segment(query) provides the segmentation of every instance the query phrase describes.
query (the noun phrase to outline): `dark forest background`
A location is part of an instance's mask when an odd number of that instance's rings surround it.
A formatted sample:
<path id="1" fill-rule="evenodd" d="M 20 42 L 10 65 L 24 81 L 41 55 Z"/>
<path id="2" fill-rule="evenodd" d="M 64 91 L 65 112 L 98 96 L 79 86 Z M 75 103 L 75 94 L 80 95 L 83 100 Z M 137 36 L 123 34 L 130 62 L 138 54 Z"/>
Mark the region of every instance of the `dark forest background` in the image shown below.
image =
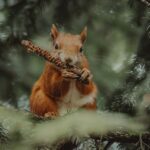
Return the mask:
<path id="1" fill-rule="evenodd" d="M 76 34 L 81 32 L 84 26 L 88 26 L 88 37 L 84 47 L 84 52 L 88 58 L 95 81 L 99 89 L 98 99 L 97 104 L 100 109 L 128 113 L 132 115 L 136 114 L 139 104 L 143 101 L 150 101 L 150 76 L 149 72 L 150 64 L 150 20 L 149 1 L 135 0 L 93 0 L 89 1 L 85 0 L 1 0 L 0 3 L 0 104 L 6 106 L 13 106 L 17 108 L 22 108 L 28 110 L 28 101 L 33 83 L 37 80 L 43 69 L 45 61 L 41 58 L 31 54 L 28 54 L 21 45 L 21 40 L 27 39 L 32 41 L 41 47 L 50 50 L 51 48 L 50 28 L 53 23 L 58 27 L 60 31 L 70 32 Z"/>

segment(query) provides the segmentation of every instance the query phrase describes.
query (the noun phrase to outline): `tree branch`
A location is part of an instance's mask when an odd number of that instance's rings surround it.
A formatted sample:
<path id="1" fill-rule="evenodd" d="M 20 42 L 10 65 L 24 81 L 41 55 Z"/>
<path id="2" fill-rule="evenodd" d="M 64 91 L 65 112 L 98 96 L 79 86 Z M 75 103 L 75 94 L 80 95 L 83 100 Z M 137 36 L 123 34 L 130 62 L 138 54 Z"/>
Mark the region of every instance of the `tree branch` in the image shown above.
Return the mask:
<path id="1" fill-rule="evenodd" d="M 140 145 L 143 143 L 149 145 L 150 141 L 150 132 L 143 130 L 145 129 L 140 122 L 134 120 L 134 118 L 127 117 L 123 115 L 119 114 L 113 114 L 105 112 L 98 112 L 100 113 L 85 111 L 81 111 L 69 114 L 65 116 L 52 120 L 47 119 L 36 116 L 34 116 L 29 113 L 18 111 L 11 109 L 7 109 L 0 106 L 0 111 L 1 115 L 0 117 L 0 121 L 4 126 L 0 130 L 0 143 L 8 145 L 12 144 L 16 146 L 22 143 L 29 146 L 42 147 L 51 147 L 52 150 L 56 147 L 61 150 L 64 149 L 68 149 L 65 147 L 76 147 L 85 140 L 91 139 L 94 141 L 101 141 L 99 142 L 94 142 L 96 145 L 101 144 L 106 141 L 112 143 L 116 142 L 121 143 L 129 143 L 136 144 L 140 141 Z M 24 145 L 20 145 L 23 147 Z"/>
<path id="2" fill-rule="evenodd" d="M 146 5 L 148 7 L 150 7 L 150 2 L 147 0 L 139 0 Z"/>
<path id="3" fill-rule="evenodd" d="M 123 143 L 137 143 L 139 140 L 141 135 L 141 137 L 142 141 L 146 143 L 150 143 L 150 132 L 145 132 L 141 133 L 141 134 L 137 132 L 137 133 L 130 134 L 132 133 L 125 131 L 127 132 L 123 131 L 113 131 L 115 132 L 111 132 L 107 134 L 102 137 L 102 141 L 109 141 Z M 96 138 L 95 136 L 96 139 L 100 137 L 98 137 Z"/>

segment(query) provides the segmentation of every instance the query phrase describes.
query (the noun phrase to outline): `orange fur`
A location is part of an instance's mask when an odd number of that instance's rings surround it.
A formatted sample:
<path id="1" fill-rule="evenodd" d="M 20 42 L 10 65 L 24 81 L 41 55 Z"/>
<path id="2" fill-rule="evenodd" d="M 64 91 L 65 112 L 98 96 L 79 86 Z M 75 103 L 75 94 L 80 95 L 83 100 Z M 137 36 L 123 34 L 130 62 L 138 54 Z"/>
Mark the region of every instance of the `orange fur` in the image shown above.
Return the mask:
<path id="1" fill-rule="evenodd" d="M 65 102 L 65 98 L 71 89 L 72 88 L 71 83 L 74 82 L 73 79 L 67 79 L 63 77 L 61 72 L 52 64 L 48 63 L 47 61 L 43 72 L 37 82 L 34 84 L 30 98 L 30 106 L 31 112 L 35 113 L 36 115 L 43 116 L 47 116 L 47 113 L 51 118 L 51 114 L 59 115 L 59 111 L 60 103 L 62 104 L 60 105 L 66 104 L 66 106 L 72 102 L 73 101 L 67 102 Z M 88 62 L 86 58 L 83 54 L 80 54 L 79 50 L 83 43 L 83 40 L 87 37 L 80 37 L 82 36 L 86 36 L 85 31 L 81 32 L 81 34 L 79 35 L 75 35 L 60 33 L 58 32 L 56 27 L 54 25 L 51 30 L 54 45 L 54 47 L 56 43 L 60 45 L 56 45 L 59 47 L 60 51 L 58 50 L 58 55 L 60 53 L 59 52 L 63 52 L 62 62 L 63 61 L 65 61 L 65 57 L 72 59 L 75 59 L 75 61 L 71 61 L 75 64 L 79 64 L 83 68 L 88 68 Z M 90 80 L 89 84 L 84 84 L 78 81 L 75 81 L 75 86 L 76 90 L 79 94 L 79 96 L 81 99 L 87 96 L 89 96 L 90 99 L 90 94 L 96 95 L 96 86 L 92 80 Z M 73 106 L 94 110 L 92 109 L 96 109 L 96 104 L 95 97 L 96 96 L 92 97 L 93 101 L 89 100 L 90 101 L 85 104 L 72 104 L 72 108 Z"/>
<path id="2" fill-rule="evenodd" d="M 83 106 L 82 108 L 88 109 L 91 110 L 95 110 L 97 108 L 96 104 L 96 100 L 91 104 L 89 103 Z"/>

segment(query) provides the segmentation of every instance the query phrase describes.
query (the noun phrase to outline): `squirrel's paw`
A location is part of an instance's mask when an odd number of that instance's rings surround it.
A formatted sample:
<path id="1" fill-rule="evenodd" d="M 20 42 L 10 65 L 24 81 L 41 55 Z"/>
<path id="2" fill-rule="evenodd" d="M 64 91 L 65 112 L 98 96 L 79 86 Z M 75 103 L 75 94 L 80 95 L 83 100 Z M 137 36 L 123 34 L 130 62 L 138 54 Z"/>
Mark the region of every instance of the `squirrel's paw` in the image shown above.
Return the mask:
<path id="1" fill-rule="evenodd" d="M 88 80 L 92 79 L 92 75 L 90 71 L 86 68 L 83 68 L 82 71 L 80 78 L 81 81 L 87 80 L 88 78 Z"/>
<path id="2" fill-rule="evenodd" d="M 64 69 L 63 71 L 62 69 L 62 77 L 66 79 L 74 79 L 78 77 L 77 75 L 71 72 L 68 72 L 68 71 Z"/>
<path id="3" fill-rule="evenodd" d="M 55 118 L 57 117 L 57 113 L 55 112 L 48 112 L 44 114 L 44 118 L 56 119 Z"/>

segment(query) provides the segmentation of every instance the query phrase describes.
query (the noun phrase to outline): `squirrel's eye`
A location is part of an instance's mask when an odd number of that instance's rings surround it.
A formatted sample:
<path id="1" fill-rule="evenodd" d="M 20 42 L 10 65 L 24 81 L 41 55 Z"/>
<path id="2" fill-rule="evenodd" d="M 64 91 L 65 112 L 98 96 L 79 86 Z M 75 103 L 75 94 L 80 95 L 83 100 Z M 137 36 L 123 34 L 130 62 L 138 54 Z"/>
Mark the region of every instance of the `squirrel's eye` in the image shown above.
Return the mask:
<path id="1" fill-rule="evenodd" d="M 84 51 L 83 50 L 82 46 L 80 49 L 80 52 Z"/>
<path id="2" fill-rule="evenodd" d="M 57 43 L 56 45 L 55 43 L 55 49 L 58 49 L 59 48 Z"/>

